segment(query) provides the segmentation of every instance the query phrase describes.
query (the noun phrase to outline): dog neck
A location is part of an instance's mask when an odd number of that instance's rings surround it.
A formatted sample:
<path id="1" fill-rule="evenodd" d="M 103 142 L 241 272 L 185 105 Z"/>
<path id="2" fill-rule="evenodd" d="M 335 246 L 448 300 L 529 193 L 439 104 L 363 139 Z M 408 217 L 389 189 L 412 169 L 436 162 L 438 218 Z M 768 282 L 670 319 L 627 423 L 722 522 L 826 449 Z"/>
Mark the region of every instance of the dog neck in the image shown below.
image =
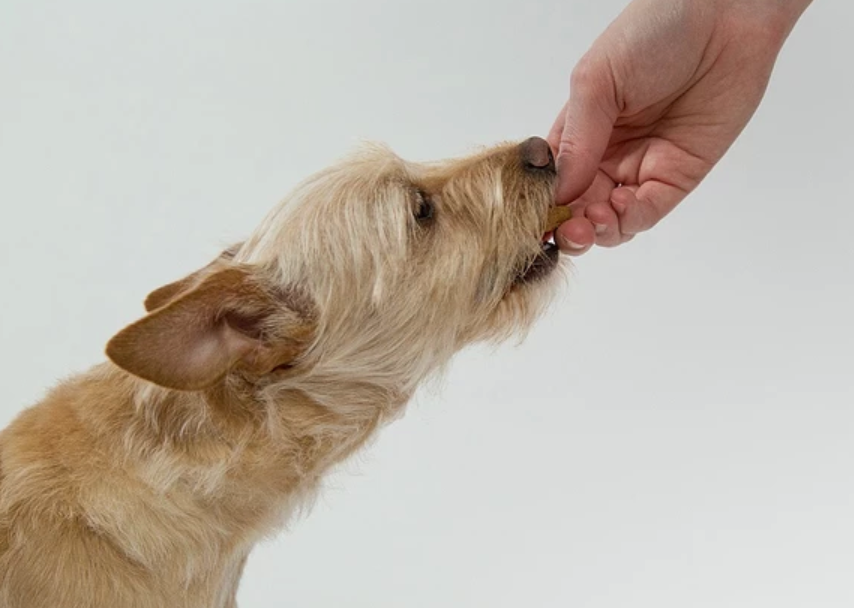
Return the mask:
<path id="1" fill-rule="evenodd" d="M 118 467 L 136 481 L 123 489 L 130 494 L 107 502 L 104 495 L 91 510 L 94 515 L 92 526 L 108 537 L 134 561 L 153 569 L 168 563 L 173 569 L 178 556 L 185 556 L 185 567 L 191 572 L 209 571 L 217 567 L 200 563 L 205 555 L 232 555 L 242 560 L 256 541 L 285 523 L 294 512 L 311 500 L 322 475 L 362 446 L 387 417 L 400 409 L 406 399 L 367 385 L 345 384 L 331 388 L 318 398 L 301 389 L 268 386 L 260 397 L 243 381 L 231 377 L 205 392 L 183 392 L 164 389 L 138 379 L 107 363 L 81 379 L 79 393 L 87 402 L 76 400 L 77 416 L 93 436 L 93 449 L 105 455 L 111 467 Z M 143 524 L 125 520 L 139 515 L 133 504 L 152 509 L 152 517 Z M 98 496 L 111 490 L 92 479 L 96 489 L 82 494 Z"/>

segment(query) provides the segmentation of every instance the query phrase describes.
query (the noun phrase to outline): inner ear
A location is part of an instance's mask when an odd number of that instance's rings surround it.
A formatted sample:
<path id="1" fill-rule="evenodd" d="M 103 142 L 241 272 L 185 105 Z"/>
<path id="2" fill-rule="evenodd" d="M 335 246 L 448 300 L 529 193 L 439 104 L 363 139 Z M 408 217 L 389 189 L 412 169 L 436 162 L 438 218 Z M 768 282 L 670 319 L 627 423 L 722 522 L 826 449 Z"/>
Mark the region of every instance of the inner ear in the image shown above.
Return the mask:
<path id="1" fill-rule="evenodd" d="M 305 298 L 294 289 L 282 289 L 256 269 L 239 266 L 232 266 L 210 273 L 163 306 L 120 332 L 107 344 L 107 355 L 116 365 L 137 376 L 164 387 L 181 390 L 201 390 L 212 386 L 233 370 L 241 370 L 255 377 L 262 376 L 277 368 L 293 364 L 306 349 L 314 334 L 314 316 Z"/>
<path id="2" fill-rule="evenodd" d="M 146 312 L 151 312 L 162 307 L 200 283 L 204 277 L 213 274 L 218 270 L 223 269 L 233 260 L 242 245 L 241 242 L 225 250 L 213 261 L 203 268 L 177 281 L 168 284 L 155 290 L 148 295 L 144 303 Z"/>

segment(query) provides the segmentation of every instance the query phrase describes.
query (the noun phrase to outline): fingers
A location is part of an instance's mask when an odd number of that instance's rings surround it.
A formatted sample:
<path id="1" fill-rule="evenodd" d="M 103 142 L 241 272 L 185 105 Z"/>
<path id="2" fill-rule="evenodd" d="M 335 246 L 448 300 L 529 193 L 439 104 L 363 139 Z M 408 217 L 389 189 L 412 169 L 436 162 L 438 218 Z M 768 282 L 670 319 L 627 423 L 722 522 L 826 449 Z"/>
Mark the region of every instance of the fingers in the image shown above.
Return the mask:
<path id="1" fill-rule="evenodd" d="M 596 203 L 587 207 L 584 211 L 585 215 L 574 218 L 559 226 L 555 233 L 555 241 L 563 253 L 575 256 L 586 253 L 594 244 L 603 247 L 614 247 L 632 239 L 633 235 L 625 233 L 621 231 L 619 218 L 615 210 L 607 203 Z"/>
<path id="2" fill-rule="evenodd" d="M 592 183 L 610 140 L 614 124 L 619 113 L 615 100 L 613 76 L 606 61 L 584 58 L 576 67 L 572 74 L 570 98 L 553 126 L 548 140 L 558 151 L 557 161 L 559 178 L 556 196 L 558 204 L 568 204 L 582 195 Z"/>
<path id="3" fill-rule="evenodd" d="M 597 245 L 605 247 L 613 247 L 623 243 L 623 236 L 619 220 L 615 211 L 609 203 L 596 203 L 587 207 L 584 214 L 591 223 L 593 227 Z"/>
<path id="4" fill-rule="evenodd" d="M 615 187 L 615 182 L 600 170 L 589 189 L 571 205 L 576 222 L 564 228 L 565 224 L 556 232 L 556 242 L 564 253 L 575 255 L 586 252 L 594 244 L 609 247 L 618 245 L 626 240 L 621 231 L 618 215 L 608 201 Z"/>
<path id="5" fill-rule="evenodd" d="M 560 225 L 554 234 L 555 242 L 563 253 L 570 255 L 580 255 L 588 251 L 595 241 L 595 231 L 590 221 L 584 217 L 575 217 Z"/>
<path id="6" fill-rule="evenodd" d="M 622 187 L 616 189 L 611 193 L 610 206 L 619 217 L 619 230 L 624 235 L 633 235 L 651 229 L 668 214 L 684 199 L 687 193 L 683 190 L 671 185 L 656 181 L 649 181 L 640 186 Z"/>
<path id="7" fill-rule="evenodd" d="M 555 241 L 564 253 L 570 255 L 580 255 L 587 252 L 594 244 L 603 247 L 613 247 L 626 243 L 639 233 L 651 229 L 676 207 L 687 194 L 677 187 L 656 181 L 651 181 L 639 186 L 621 186 L 612 190 L 609 202 L 599 200 L 582 203 L 579 215 L 559 226 L 555 233 Z"/>

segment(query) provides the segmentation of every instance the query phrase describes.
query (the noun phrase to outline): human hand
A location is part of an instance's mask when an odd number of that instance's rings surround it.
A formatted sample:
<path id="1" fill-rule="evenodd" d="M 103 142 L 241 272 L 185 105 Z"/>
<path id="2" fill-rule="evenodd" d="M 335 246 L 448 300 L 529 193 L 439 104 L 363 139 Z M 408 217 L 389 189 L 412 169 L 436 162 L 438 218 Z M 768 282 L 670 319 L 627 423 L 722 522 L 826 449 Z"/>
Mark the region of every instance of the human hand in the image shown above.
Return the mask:
<path id="1" fill-rule="evenodd" d="M 571 204 L 575 216 L 556 230 L 556 242 L 564 253 L 579 255 L 595 244 L 608 247 L 619 245 L 655 225 L 700 184 L 748 123 L 764 95 L 778 52 L 810 0 L 634 0 L 600 37 L 572 71 L 570 98 L 552 127 L 548 141 L 558 153 L 559 180 L 556 197 L 558 204 Z"/>

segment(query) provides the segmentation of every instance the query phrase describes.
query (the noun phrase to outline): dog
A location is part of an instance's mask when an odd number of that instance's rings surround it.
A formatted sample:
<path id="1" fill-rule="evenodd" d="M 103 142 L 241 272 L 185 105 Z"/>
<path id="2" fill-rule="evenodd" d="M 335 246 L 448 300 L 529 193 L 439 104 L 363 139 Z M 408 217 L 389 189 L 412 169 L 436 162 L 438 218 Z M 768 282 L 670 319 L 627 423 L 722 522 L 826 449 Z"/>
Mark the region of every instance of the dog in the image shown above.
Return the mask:
<path id="1" fill-rule="evenodd" d="M 109 361 L 59 385 L 40 403 L 21 414 L 0 436 L 0 608 L 234 608 L 240 575 L 253 544 L 281 527 L 316 492 L 323 475 L 366 443 L 381 426 L 399 416 L 421 381 L 440 370 L 465 345 L 523 335 L 551 299 L 561 263 L 557 247 L 547 239 L 557 174 L 551 148 L 542 138 L 532 138 L 520 143 L 501 144 L 458 160 L 420 164 L 406 162 L 384 147 L 370 147 L 306 180 L 268 216 L 250 237 L 195 273 L 151 293 L 145 301 L 146 315 L 114 336 L 105 349 Z"/>

